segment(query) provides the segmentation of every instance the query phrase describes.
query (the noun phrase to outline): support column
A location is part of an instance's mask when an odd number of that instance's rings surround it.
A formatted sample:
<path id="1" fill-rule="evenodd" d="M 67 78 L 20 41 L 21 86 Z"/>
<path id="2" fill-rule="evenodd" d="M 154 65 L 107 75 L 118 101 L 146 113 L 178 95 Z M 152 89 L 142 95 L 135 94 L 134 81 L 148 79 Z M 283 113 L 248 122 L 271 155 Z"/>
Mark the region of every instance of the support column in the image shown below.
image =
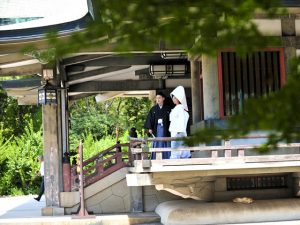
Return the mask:
<path id="1" fill-rule="evenodd" d="M 62 149 L 63 153 L 68 152 L 68 144 L 69 146 L 68 139 L 68 118 L 69 120 L 67 105 L 66 95 L 66 91 L 67 90 L 63 89 L 61 91 L 61 112 L 62 136 Z"/>
<path id="2" fill-rule="evenodd" d="M 293 188 L 293 196 L 295 197 L 299 197 L 300 195 L 300 173 L 298 172 L 294 172 L 296 173 L 292 173 L 293 182 L 292 186 L 293 184 L 292 188 L 293 186 L 292 190 Z"/>
<path id="3" fill-rule="evenodd" d="M 192 110 L 193 120 L 193 124 L 195 124 L 201 121 L 201 116 L 203 113 L 202 111 L 203 109 L 201 102 L 202 103 L 201 95 L 202 95 L 201 91 L 200 76 L 201 73 L 200 68 L 200 62 L 195 58 L 190 58 L 191 72 L 191 83 L 192 103 Z"/>
<path id="4" fill-rule="evenodd" d="M 59 146 L 58 130 L 58 126 L 57 105 L 43 105 L 43 124 L 44 146 L 45 177 L 45 189 L 46 207 L 42 211 L 42 215 L 59 215 L 63 214 L 59 208 L 60 204 L 59 194 L 62 190 L 62 154 L 61 149 Z"/>
<path id="5" fill-rule="evenodd" d="M 143 187 L 141 186 L 131 186 L 129 187 L 130 191 L 130 208 L 131 212 L 142 212 L 144 211 L 143 196 Z"/>
<path id="6" fill-rule="evenodd" d="M 289 65 L 289 61 L 293 58 L 300 55 L 300 52 L 294 47 L 286 47 L 284 50 L 285 59 L 286 71 L 285 69 L 286 75 L 286 79 L 288 75 L 290 70 Z"/>
<path id="7" fill-rule="evenodd" d="M 64 209 L 60 208 L 60 193 L 63 189 L 62 170 L 62 163 L 61 132 L 61 109 L 60 92 L 57 96 L 58 101 L 57 105 L 43 105 L 42 111 L 43 113 L 43 127 L 44 149 L 44 158 L 45 174 L 44 178 L 45 184 L 45 191 L 46 207 L 42 209 L 42 215 L 47 216 L 60 215 L 64 215 Z M 55 84 L 54 80 L 52 79 L 47 82 Z"/>
<path id="8" fill-rule="evenodd" d="M 203 94 L 204 120 L 215 119 L 219 119 L 220 117 L 219 96 L 218 75 L 218 71 L 217 58 L 215 57 L 211 57 L 203 54 L 202 59 L 202 65 L 203 87 Z"/>
<path id="9" fill-rule="evenodd" d="M 296 26 L 295 19 L 296 21 L 296 16 L 292 14 L 288 14 L 290 15 L 285 15 L 281 16 L 281 25 L 283 45 L 285 46 L 284 51 L 285 59 L 286 71 L 285 71 L 287 76 L 289 72 L 289 60 L 295 57 L 296 55 L 296 44 L 297 46 L 296 39 Z"/>

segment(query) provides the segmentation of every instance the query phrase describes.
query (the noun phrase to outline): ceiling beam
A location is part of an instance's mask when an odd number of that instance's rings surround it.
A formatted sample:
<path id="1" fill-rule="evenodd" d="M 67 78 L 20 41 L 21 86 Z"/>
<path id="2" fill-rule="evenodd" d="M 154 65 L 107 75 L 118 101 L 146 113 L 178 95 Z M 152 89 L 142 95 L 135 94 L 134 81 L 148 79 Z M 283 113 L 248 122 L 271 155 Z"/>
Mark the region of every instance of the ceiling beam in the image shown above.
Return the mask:
<path id="1" fill-rule="evenodd" d="M 83 93 L 74 95 L 68 97 L 70 101 L 73 101 L 88 97 L 96 95 L 95 93 Z"/>
<path id="2" fill-rule="evenodd" d="M 94 54 L 90 53 L 92 54 L 86 54 L 71 56 L 64 58 L 61 61 L 61 65 L 62 63 L 65 67 L 66 66 L 74 64 L 83 63 L 90 60 L 95 60 L 100 59 L 111 56 L 113 54 Z"/>
<path id="3" fill-rule="evenodd" d="M 84 93 L 97 93 L 105 91 L 127 91 L 148 90 L 152 90 L 163 89 L 165 85 L 165 81 L 163 80 L 158 80 L 154 79 L 152 80 L 134 80 L 112 81 L 95 81 L 87 82 L 79 84 L 76 84 L 69 87 L 69 93 L 75 92 Z"/>
<path id="4" fill-rule="evenodd" d="M 38 98 L 37 95 L 28 95 L 26 96 L 22 96 L 24 97 L 17 98 L 18 102 L 18 105 L 37 105 L 38 101 L 37 102 Z"/>
<path id="5" fill-rule="evenodd" d="M 135 73 L 136 76 L 143 75 L 149 75 L 149 68 L 145 68 L 145 69 L 136 70 Z"/>
<path id="6" fill-rule="evenodd" d="M 32 88 L 41 86 L 41 78 L 39 77 L 35 77 L 37 78 L 28 78 L 24 79 L 12 80 L 0 81 L 0 85 L 5 89 L 17 89 Z"/>
<path id="7" fill-rule="evenodd" d="M 16 62 L 25 60 L 29 60 L 33 58 L 30 56 L 19 53 L 15 53 L 13 54 L 1 54 L 0 57 L 0 64 L 5 64 L 3 63 L 7 64 Z"/>
<path id="8" fill-rule="evenodd" d="M 0 76 L 14 76 L 23 75 L 41 74 L 42 72 L 42 65 L 39 61 L 35 59 L 30 59 L 32 60 L 25 60 L 11 63 L 5 64 L 1 64 L 0 67 Z"/>
<path id="9" fill-rule="evenodd" d="M 85 62 L 80 63 L 78 64 L 74 64 L 74 66 L 77 65 L 83 65 L 86 67 L 107 66 L 123 66 L 140 65 L 161 64 L 167 63 L 172 64 L 181 64 L 187 62 L 187 59 L 164 59 L 162 58 L 160 53 L 149 53 L 147 54 L 141 54 L 113 55 L 96 59 L 91 59 Z M 68 65 L 70 66 L 66 66 L 66 70 L 68 67 L 72 67 L 72 65 Z"/>
<path id="10" fill-rule="evenodd" d="M 106 67 L 93 70 L 70 75 L 67 72 L 68 82 L 70 84 L 74 84 L 83 81 L 91 80 L 95 78 L 95 76 L 98 76 L 102 74 L 113 72 L 125 69 L 130 68 L 130 66 L 113 66 L 109 67 Z"/>

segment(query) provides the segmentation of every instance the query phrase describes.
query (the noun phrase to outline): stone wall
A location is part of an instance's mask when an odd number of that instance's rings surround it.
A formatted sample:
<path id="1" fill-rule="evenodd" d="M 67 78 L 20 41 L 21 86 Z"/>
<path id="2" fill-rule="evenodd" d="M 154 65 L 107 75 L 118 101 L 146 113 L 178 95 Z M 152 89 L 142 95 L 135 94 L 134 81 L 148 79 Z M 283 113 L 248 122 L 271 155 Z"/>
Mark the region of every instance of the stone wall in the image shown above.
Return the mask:
<path id="1" fill-rule="evenodd" d="M 124 168 L 97 182 L 85 188 L 85 193 L 84 193 L 86 201 L 85 202 L 87 210 L 96 214 L 116 213 L 120 213 L 131 212 L 131 208 L 130 189 L 127 185 L 125 176 L 127 172 L 127 168 Z M 166 191 L 157 191 L 154 186 L 144 186 L 142 191 L 143 193 L 143 207 L 145 212 L 150 212 L 155 210 L 156 206 L 163 202 L 173 200 L 177 200 L 182 198 L 172 194 Z M 61 203 L 61 207 L 65 207 L 65 214 L 73 214 L 77 212 L 79 206 L 80 196 L 79 192 L 62 192 L 60 195 Z"/>
<path id="2" fill-rule="evenodd" d="M 274 199 L 285 198 L 289 198 L 293 197 L 293 191 L 292 180 L 289 181 L 289 183 L 288 188 L 267 189 L 249 190 L 243 190 L 227 191 L 226 181 L 226 177 L 216 177 L 215 184 L 214 201 L 216 202 L 227 201 L 231 201 L 235 198 L 240 197 L 247 197 L 255 199 L 253 200 L 264 199 Z"/>
<path id="3" fill-rule="evenodd" d="M 155 186 L 144 186 L 143 188 L 143 192 L 144 210 L 146 212 L 155 211 L 155 209 L 160 203 L 172 200 L 177 200 L 182 199 L 181 197 L 174 195 L 168 192 L 163 190 L 159 191 L 155 189 Z"/>
<path id="4" fill-rule="evenodd" d="M 129 188 L 127 187 L 125 178 L 124 179 L 120 181 L 107 188 L 86 200 L 86 203 L 88 207 L 88 211 L 93 211 L 93 212 L 98 214 L 107 213 L 112 213 L 129 212 L 130 210 Z"/>

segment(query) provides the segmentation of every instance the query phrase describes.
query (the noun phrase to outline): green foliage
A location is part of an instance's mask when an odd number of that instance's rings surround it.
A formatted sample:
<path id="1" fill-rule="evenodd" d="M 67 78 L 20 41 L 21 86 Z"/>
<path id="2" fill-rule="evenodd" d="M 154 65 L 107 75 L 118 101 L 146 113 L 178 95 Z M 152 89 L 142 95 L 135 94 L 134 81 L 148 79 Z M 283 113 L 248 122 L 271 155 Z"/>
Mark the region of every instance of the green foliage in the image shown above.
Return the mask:
<path id="1" fill-rule="evenodd" d="M 300 63 L 300 57 L 293 59 L 290 63 L 290 71 L 287 82 L 280 91 L 268 95 L 257 99 L 248 99 L 241 114 L 232 117 L 228 119 L 228 126 L 226 130 L 221 130 L 217 128 L 212 128 L 203 130 L 199 130 L 191 137 L 186 140 L 187 145 L 193 145 L 200 142 L 203 143 L 207 143 L 217 138 L 220 139 L 226 139 L 230 137 L 238 137 L 245 135 L 251 131 L 256 130 L 268 131 L 268 141 L 258 149 L 258 150 L 263 152 L 276 147 L 279 142 L 289 143 L 293 141 L 299 141 L 300 139 L 299 126 L 300 116 L 298 112 L 300 111 L 300 71 L 299 67 Z"/>
<path id="2" fill-rule="evenodd" d="M 101 103 L 96 103 L 93 97 L 91 97 L 76 101 L 70 109 L 71 122 L 70 137 L 70 142 L 71 150 L 75 149 L 78 145 L 80 139 L 87 141 L 92 139 L 97 140 L 101 140 L 108 136 L 114 136 L 116 141 L 116 129 L 118 129 L 121 136 L 132 127 L 136 127 L 140 134 L 142 133 L 144 122 L 149 109 L 151 105 L 151 103 L 148 98 L 117 98 Z"/>
<path id="3" fill-rule="evenodd" d="M 27 46 L 23 49 L 23 54 L 26 55 L 30 56 L 33 58 L 37 59 L 42 64 L 47 64 L 47 67 L 51 68 L 54 66 L 55 58 L 55 49 L 53 48 L 48 49 L 44 50 L 37 50 L 36 51 L 35 46 L 31 45 Z"/>
<path id="4" fill-rule="evenodd" d="M 136 127 L 137 131 L 142 133 L 143 128 L 146 117 L 151 106 L 151 101 L 148 100 L 150 99 L 144 98 L 141 99 L 137 98 L 123 98 L 123 101 L 121 107 L 125 110 L 121 110 L 119 115 L 120 125 L 118 126 L 125 128 L 125 130 L 129 130 L 132 127 Z"/>
<path id="5" fill-rule="evenodd" d="M 84 139 L 83 146 L 84 152 L 83 150 L 84 155 L 84 159 L 87 159 L 112 146 L 116 144 L 116 138 L 113 136 L 106 136 L 99 140 L 96 140 L 91 133 L 87 135 L 86 135 Z M 121 142 L 119 143 L 128 143 L 128 140 L 129 132 L 127 131 L 120 136 L 118 140 Z"/>
<path id="6" fill-rule="evenodd" d="M 156 0 L 140 1 L 100 0 L 95 2 L 96 20 L 90 23 L 88 28 L 83 32 L 77 33 L 66 42 L 58 40 L 53 32 L 47 36 L 53 47 L 48 51 L 37 51 L 33 48 L 27 48 L 26 52 L 46 63 L 71 52 L 76 52 L 83 48 L 92 48 L 112 46 L 114 51 L 126 51 L 137 50 L 150 51 L 156 49 L 159 43 L 162 49 L 183 49 L 189 53 L 197 55 L 206 54 L 214 55 L 219 49 L 233 47 L 241 54 L 268 45 L 274 46 L 278 44 L 275 40 L 261 36 L 255 25 L 250 21 L 255 11 L 260 10 L 271 16 L 277 13 L 283 13 L 276 3 L 278 1 L 258 0 L 237 1 L 233 0 L 204 0 L 200 1 L 190 0 L 186 1 L 176 0 Z M 0 90 L 0 122 L 1 126 L 0 135 L 0 195 L 22 193 L 31 193 L 36 186 L 35 174 L 38 169 L 37 156 L 42 151 L 41 126 L 41 109 L 35 106 L 29 107 L 17 106 L 16 100 L 8 97 Z M 292 64 L 287 85 L 279 92 L 257 100 L 248 100 L 242 114 L 231 118 L 227 130 L 220 131 L 216 129 L 199 130 L 195 135 L 186 141 L 190 144 L 213 141 L 217 138 L 234 137 L 258 129 L 280 131 L 271 133 L 269 141 L 265 147 L 273 146 L 279 141 L 289 142 L 299 138 L 299 132 L 295 127 L 300 119 L 298 113 L 300 105 L 299 86 L 300 86 L 298 66 L 300 62 L 298 58 Z M 71 121 L 70 140 L 71 150 L 78 145 L 80 139 L 84 140 L 85 159 L 110 146 L 116 142 L 116 128 L 120 129 L 119 141 L 126 142 L 128 129 L 134 126 L 141 134 L 145 117 L 151 105 L 150 101 L 146 99 L 131 99 L 117 98 L 98 105 L 93 98 L 86 98 L 75 103 L 71 108 Z"/>
<path id="7" fill-rule="evenodd" d="M 214 55 L 221 49 L 228 48 L 234 48 L 238 54 L 247 53 L 266 46 L 282 46 L 278 40 L 261 35 L 252 19 L 254 14 L 259 12 L 271 17 L 277 14 L 286 14 L 285 10 L 280 7 L 280 1 L 258 0 L 237 1 L 233 0 L 204 0 L 200 1 L 190 0 L 186 1 L 176 0 L 154 0 L 142 1 L 130 0 L 126 1 L 112 0 L 99 0 L 94 7 L 96 18 L 84 32 L 76 33 L 67 43 L 58 40 L 53 33 L 49 35 L 50 42 L 56 49 L 56 56 L 61 56 L 70 52 L 76 52 L 83 48 L 93 47 L 110 47 L 115 51 L 123 51 L 128 52 L 135 50 L 151 51 L 157 49 L 158 43 L 161 50 L 168 49 L 182 49 L 193 55 L 199 55 L 203 54 Z M 288 84 L 281 93 L 269 96 L 257 101 L 249 100 L 245 107 L 243 114 L 230 119 L 228 130 L 219 131 L 215 129 L 200 130 L 191 138 L 186 141 L 190 144 L 202 142 L 208 142 L 215 138 L 220 137 L 224 138 L 248 133 L 250 130 L 263 129 L 280 131 L 280 135 L 273 132 L 270 136 L 268 146 L 280 141 L 291 141 L 295 135 L 290 121 L 295 125 L 296 119 L 289 119 L 297 113 L 295 103 L 286 98 L 300 99 L 297 94 L 298 89 L 291 91 L 284 90 L 298 88 Z M 285 110 L 274 111 L 274 106 L 282 108 L 284 103 Z M 127 126 L 125 121 L 120 124 Z"/>
<path id="8" fill-rule="evenodd" d="M 253 18 L 253 14 L 259 10 L 271 17 L 276 13 L 281 13 L 285 12 L 279 7 L 279 1 L 259 0 L 238 1 L 234 0 L 228 0 L 224 1 L 216 0 L 203 0 L 199 1 L 191 0 L 187 1 L 175 0 L 149 0 L 145 1 L 129 0 L 125 1 L 113 0 L 100 0 L 94 2 L 95 20 L 90 23 L 88 27 L 84 32 L 76 33 L 67 42 L 61 41 L 52 33 L 48 35 L 51 45 L 55 47 L 57 56 L 59 57 L 70 52 L 76 52 L 83 48 L 95 47 L 99 46 L 101 47 L 111 45 L 115 51 L 123 51 L 128 52 L 132 50 L 137 50 L 152 51 L 160 44 L 165 47 L 169 48 L 183 49 L 193 54 L 216 54 L 216 50 L 222 48 L 235 47 L 238 52 L 248 52 L 258 47 L 262 47 L 274 40 L 262 36 L 255 25 L 250 19 Z"/>
<path id="9" fill-rule="evenodd" d="M 42 117 L 41 108 L 37 106 L 24 106 L 18 105 L 16 99 L 7 96 L 3 89 L 0 89 L 0 170 L 0 195 L 6 195 L 27 194 L 36 192 L 39 185 L 39 181 L 36 177 L 36 172 L 38 171 L 39 165 L 36 159 L 38 154 L 42 153 L 42 133 L 41 129 Z"/>
<path id="10" fill-rule="evenodd" d="M 4 142 L 2 134 L 3 130 L 1 128 L 0 135 L 2 145 L 0 148 L 1 152 L 0 163 L 0 170 L 2 175 L 0 178 L 0 195 L 26 194 L 33 193 L 37 191 L 38 184 L 36 178 L 36 174 L 39 169 L 39 164 L 37 161 L 37 156 L 41 153 L 43 148 L 42 143 L 42 135 L 41 126 L 39 131 L 34 131 L 32 119 L 25 128 L 23 134 L 18 137 L 11 138 L 9 142 Z"/>
<path id="11" fill-rule="evenodd" d="M 17 136 L 23 134 L 24 130 L 27 125 L 27 121 L 33 120 L 33 128 L 35 131 L 39 130 L 42 122 L 42 118 L 41 107 L 35 106 L 30 106 L 18 105 L 16 99 L 7 96 L 3 89 L 0 89 L 0 124 L 3 128 L 2 133 L 3 131 L 3 138 L 7 139 L 13 136 Z"/>
<path id="12" fill-rule="evenodd" d="M 300 57 L 293 59 L 290 64 L 290 71 L 287 82 L 280 91 L 259 99 L 251 99 L 248 101 L 242 114 L 232 118 L 230 125 L 232 129 L 241 128 L 243 133 L 247 133 L 252 130 L 267 130 L 272 131 L 269 135 L 269 139 L 265 146 L 266 147 L 274 147 L 279 142 L 284 142 L 288 143 L 296 140 L 300 140 L 299 128 L 300 114 L 299 116 L 300 104 L 300 69 L 299 71 Z"/>

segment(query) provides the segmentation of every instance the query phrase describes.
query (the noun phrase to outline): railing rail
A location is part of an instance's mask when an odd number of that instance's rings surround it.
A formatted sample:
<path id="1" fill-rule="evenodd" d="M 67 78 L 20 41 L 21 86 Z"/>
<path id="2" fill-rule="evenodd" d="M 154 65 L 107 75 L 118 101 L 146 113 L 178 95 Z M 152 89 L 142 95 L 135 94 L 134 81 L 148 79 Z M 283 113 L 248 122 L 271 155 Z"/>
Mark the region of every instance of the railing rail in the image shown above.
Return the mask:
<path id="1" fill-rule="evenodd" d="M 83 169 L 83 182 L 85 187 L 103 178 L 120 169 L 124 167 L 131 166 L 132 164 L 132 156 L 131 152 L 130 143 L 124 143 L 120 144 L 116 144 L 84 161 L 83 161 L 82 165 Z M 78 182 L 78 175 L 77 166 L 73 166 L 71 170 L 71 180 L 73 188 L 75 190 Z"/>
<path id="2" fill-rule="evenodd" d="M 248 154 L 248 152 L 261 146 L 261 144 L 231 144 L 231 140 L 223 140 L 223 145 L 213 146 L 206 146 L 184 147 L 174 149 L 170 148 L 153 148 L 149 147 L 149 142 L 158 141 L 171 141 L 179 139 L 177 138 L 165 138 L 149 138 L 145 139 L 139 138 L 130 138 L 130 143 L 134 143 L 135 147 L 131 148 L 131 151 L 136 161 L 142 161 L 139 163 L 135 162 L 135 166 L 139 165 L 145 168 L 149 168 L 153 166 L 182 165 L 208 165 L 222 163 L 228 163 L 232 162 L 239 163 L 273 162 L 279 162 L 300 160 L 300 143 L 295 143 L 285 144 L 281 143 L 277 145 L 277 148 L 284 148 L 285 150 L 280 153 L 271 151 L 268 155 L 257 153 Z M 162 159 L 162 153 L 168 151 L 182 151 L 185 150 L 189 150 L 195 152 L 193 153 L 199 152 L 198 156 L 188 159 Z M 267 138 L 267 135 L 249 135 L 238 139 L 250 139 Z M 150 160 L 150 154 L 154 152 L 156 153 L 156 158 Z M 201 152 L 205 153 L 200 156 Z"/>
<path id="3" fill-rule="evenodd" d="M 85 187 L 124 167 L 142 165 L 143 168 L 149 168 L 152 166 L 187 165 L 210 165 L 214 164 L 235 162 L 244 163 L 267 162 L 279 162 L 300 160 L 300 143 L 282 144 L 278 144 L 277 148 L 286 148 L 284 149 L 296 148 L 298 151 L 290 153 L 287 152 L 279 155 L 247 155 L 246 151 L 257 148 L 261 144 L 254 144 L 232 145 L 229 140 L 224 140 L 223 145 L 213 146 L 205 146 L 183 147 L 174 149 L 170 148 L 149 148 L 149 142 L 160 141 L 171 141 L 178 140 L 178 138 L 162 137 L 164 138 L 129 138 L 130 143 L 116 144 L 84 161 L 83 162 L 83 182 Z M 162 159 L 162 153 L 166 151 L 181 151 L 184 150 L 188 150 L 205 153 L 204 156 L 187 159 Z M 78 179 L 77 167 L 73 166 L 71 170 L 71 176 L 73 191 Z M 256 138 L 266 138 L 266 135 L 251 135 L 253 136 L 242 137 L 243 139 Z M 156 159 L 150 160 L 150 155 L 152 152 L 156 152 Z"/>

